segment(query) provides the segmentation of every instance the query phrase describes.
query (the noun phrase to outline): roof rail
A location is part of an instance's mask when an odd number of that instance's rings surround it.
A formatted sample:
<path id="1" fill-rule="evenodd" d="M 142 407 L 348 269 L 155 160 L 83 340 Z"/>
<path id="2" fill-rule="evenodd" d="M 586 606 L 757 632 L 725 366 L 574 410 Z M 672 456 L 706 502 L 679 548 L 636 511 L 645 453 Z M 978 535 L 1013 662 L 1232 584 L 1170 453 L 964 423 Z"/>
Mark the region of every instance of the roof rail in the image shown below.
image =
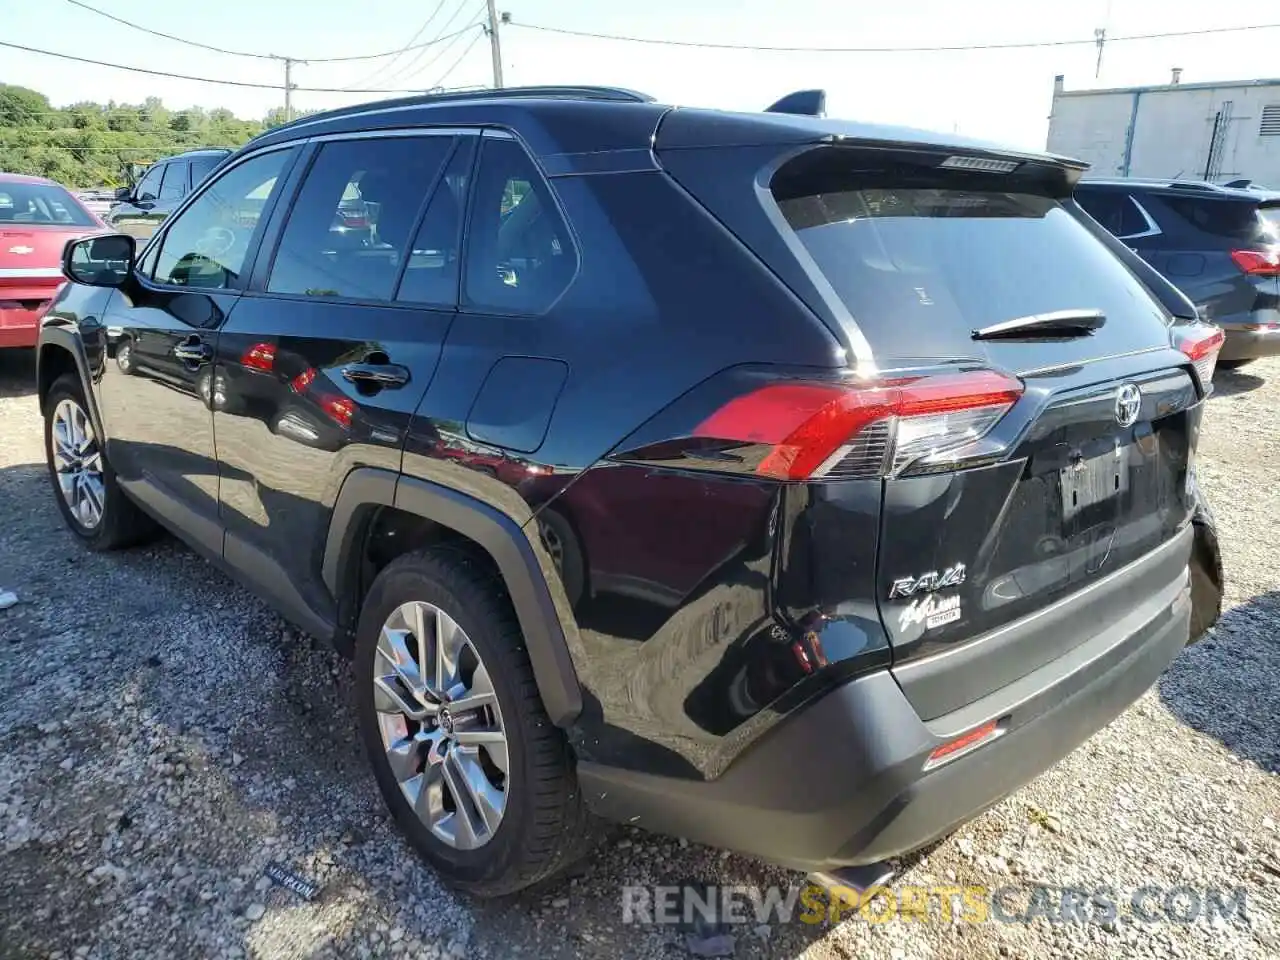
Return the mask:
<path id="1" fill-rule="evenodd" d="M 1205 192 L 1213 192 L 1218 190 L 1218 186 L 1211 183 L 1200 181 L 1187 181 L 1174 179 L 1168 185 L 1173 188 Z"/>
<path id="2" fill-rule="evenodd" d="M 396 98 L 370 101 L 307 115 L 268 130 L 257 136 L 262 137 L 305 124 L 348 116 L 354 116 L 371 110 L 420 105 L 427 106 L 438 103 L 454 103 L 481 100 L 516 99 L 569 99 L 643 103 L 653 102 L 654 98 L 646 94 L 623 88 L 591 86 L 545 85 L 535 86 L 473 89 L 436 93 L 426 93 Z"/>

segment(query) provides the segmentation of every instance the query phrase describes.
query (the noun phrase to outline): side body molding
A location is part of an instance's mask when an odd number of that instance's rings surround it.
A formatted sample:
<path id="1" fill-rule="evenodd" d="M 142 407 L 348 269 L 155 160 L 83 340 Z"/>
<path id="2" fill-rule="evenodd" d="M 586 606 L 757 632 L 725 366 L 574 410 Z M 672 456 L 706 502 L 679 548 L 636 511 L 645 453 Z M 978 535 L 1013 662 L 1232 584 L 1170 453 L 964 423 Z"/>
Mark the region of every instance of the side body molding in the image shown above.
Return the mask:
<path id="1" fill-rule="evenodd" d="M 514 520 L 484 502 L 434 483 L 371 468 L 354 469 L 344 482 L 333 511 L 322 566 L 323 581 L 335 597 L 340 596 L 342 574 L 352 549 L 357 549 L 367 517 L 376 507 L 388 505 L 430 520 L 475 542 L 490 555 L 502 576 L 523 633 L 542 700 L 551 722 L 561 727 L 569 727 L 582 711 L 582 695 L 562 624 L 546 580 L 526 533 Z"/>

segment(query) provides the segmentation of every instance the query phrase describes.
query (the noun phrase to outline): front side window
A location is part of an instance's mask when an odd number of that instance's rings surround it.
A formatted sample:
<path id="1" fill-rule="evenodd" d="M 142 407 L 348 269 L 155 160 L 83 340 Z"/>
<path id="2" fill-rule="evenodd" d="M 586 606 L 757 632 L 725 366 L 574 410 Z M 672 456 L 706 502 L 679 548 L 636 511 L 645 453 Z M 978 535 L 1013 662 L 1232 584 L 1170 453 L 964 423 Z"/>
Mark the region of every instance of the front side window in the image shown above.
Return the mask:
<path id="1" fill-rule="evenodd" d="M 275 191 L 291 150 L 278 150 L 252 158 L 226 171 L 174 219 L 161 241 L 153 278 L 160 283 L 211 289 L 223 289 L 236 286 L 266 205 Z"/>
<path id="2" fill-rule="evenodd" d="M 167 164 L 158 164 L 150 168 L 139 183 L 135 191 L 135 197 L 140 201 L 152 202 L 158 199 L 161 189 L 162 177 Z"/>
<path id="3" fill-rule="evenodd" d="M 538 313 L 548 308 L 563 292 L 576 273 L 576 257 L 566 226 L 543 179 L 519 142 L 508 139 L 485 139 L 476 180 L 466 258 L 465 298 L 470 306 L 507 313 Z"/>
<path id="4" fill-rule="evenodd" d="M 293 204 L 267 283 L 267 292 L 320 297 L 390 300 L 408 250 L 418 215 L 451 147 L 451 137 L 425 136 L 334 141 L 322 146 Z"/>
<path id="5" fill-rule="evenodd" d="M 179 199 L 185 195 L 188 172 L 186 162 L 171 162 L 166 166 L 158 197 L 159 201 L 169 201 Z"/>

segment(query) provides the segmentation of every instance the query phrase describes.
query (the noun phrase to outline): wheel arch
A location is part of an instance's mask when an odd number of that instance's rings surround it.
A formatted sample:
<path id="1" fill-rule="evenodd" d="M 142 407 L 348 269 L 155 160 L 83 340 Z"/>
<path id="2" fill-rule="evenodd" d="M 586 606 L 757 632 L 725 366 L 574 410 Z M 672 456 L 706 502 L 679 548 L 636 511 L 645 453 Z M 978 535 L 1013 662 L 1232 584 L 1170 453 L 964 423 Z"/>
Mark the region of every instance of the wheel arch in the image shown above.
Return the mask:
<path id="1" fill-rule="evenodd" d="M 559 727 L 569 727 L 582 711 L 582 695 L 570 651 L 565 623 L 537 553 L 521 525 L 491 505 L 444 486 L 376 468 L 358 468 L 347 475 L 336 500 L 324 548 L 321 578 L 338 603 L 339 617 L 351 612 L 350 601 L 358 592 L 365 540 L 380 509 L 391 508 L 418 517 L 474 544 L 491 559 L 506 588 L 524 637 L 542 701 L 550 720 Z M 576 631 L 571 615 L 568 633 Z"/>
<path id="2" fill-rule="evenodd" d="M 67 372 L 78 376 L 94 429 L 99 437 L 106 438 L 90 376 L 88 362 L 82 345 L 77 336 L 69 330 L 59 326 L 46 326 L 42 332 L 37 350 L 36 367 L 38 401 L 42 410 L 47 396 L 54 383 Z"/>

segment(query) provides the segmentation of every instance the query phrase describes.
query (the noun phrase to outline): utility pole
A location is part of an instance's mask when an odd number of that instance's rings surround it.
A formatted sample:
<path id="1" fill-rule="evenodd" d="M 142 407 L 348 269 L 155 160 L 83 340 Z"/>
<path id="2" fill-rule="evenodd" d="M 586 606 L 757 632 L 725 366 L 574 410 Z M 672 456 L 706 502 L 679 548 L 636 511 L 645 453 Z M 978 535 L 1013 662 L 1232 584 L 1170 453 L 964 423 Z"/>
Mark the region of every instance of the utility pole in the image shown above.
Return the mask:
<path id="1" fill-rule="evenodd" d="M 285 122 L 290 122 L 294 118 L 292 100 L 292 93 L 296 87 L 292 80 L 292 69 L 294 65 L 304 65 L 308 62 L 289 57 L 273 55 L 273 58 L 282 62 L 284 66 L 284 110 Z"/>
<path id="2" fill-rule="evenodd" d="M 1103 57 L 1103 53 L 1106 37 L 1106 28 L 1095 28 L 1095 40 L 1097 48 L 1097 58 L 1095 72 L 1095 78 L 1099 77 Z"/>
<path id="3" fill-rule="evenodd" d="M 488 22 L 486 30 L 490 40 L 493 78 L 493 85 L 496 90 L 504 86 L 503 80 L 501 50 L 499 32 L 499 26 L 500 20 L 496 11 L 495 0 L 487 0 L 487 6 Z M 503 14 L 502 20 L 507 20 L 509 15 Z"/>

